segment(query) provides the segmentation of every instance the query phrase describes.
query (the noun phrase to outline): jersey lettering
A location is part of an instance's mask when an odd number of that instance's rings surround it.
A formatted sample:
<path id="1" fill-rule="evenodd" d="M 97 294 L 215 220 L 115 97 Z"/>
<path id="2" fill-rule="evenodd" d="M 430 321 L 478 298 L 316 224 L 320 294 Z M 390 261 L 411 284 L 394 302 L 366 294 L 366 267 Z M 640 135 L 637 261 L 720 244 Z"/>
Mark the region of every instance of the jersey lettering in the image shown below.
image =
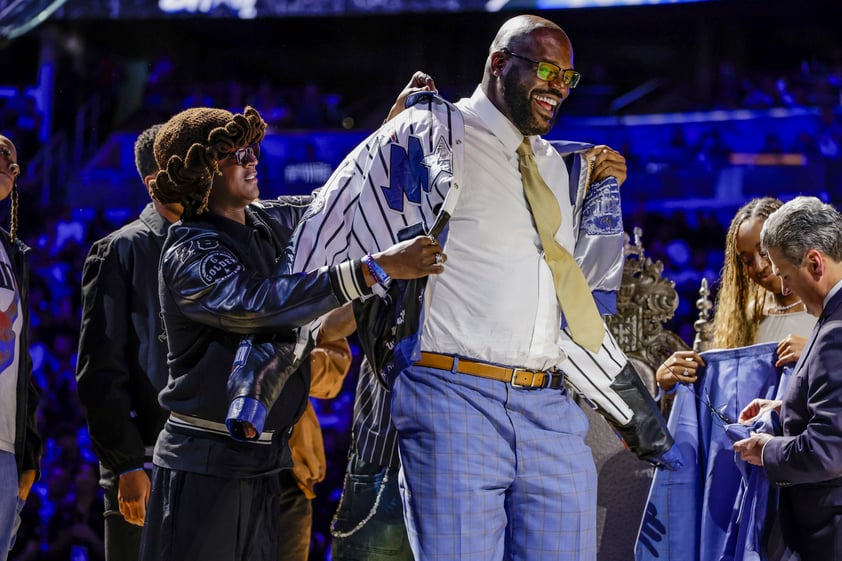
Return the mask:
<path id="1" fill-rule="evenodd" d="M 404 197 L 410 202 L 417 205 L 421 205 L 421 190 L 428 193 L 430 189 L 429 182 L 429 166 L 425 161 L 424 152 L 420 139 L 413 136 L 409 136 L 406 150 L 398 144 L 391 144 L 390 161 L 390 186 L 381 186 L 387 203 L 390 209 L 400 212 L 404 211 Z"/>

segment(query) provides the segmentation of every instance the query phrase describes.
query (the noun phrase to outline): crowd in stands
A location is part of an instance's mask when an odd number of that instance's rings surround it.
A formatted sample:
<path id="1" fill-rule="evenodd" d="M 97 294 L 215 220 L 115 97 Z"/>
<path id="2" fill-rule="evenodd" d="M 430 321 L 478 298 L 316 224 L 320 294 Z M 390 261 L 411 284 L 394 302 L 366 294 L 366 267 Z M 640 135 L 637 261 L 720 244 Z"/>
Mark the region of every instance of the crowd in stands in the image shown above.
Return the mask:
<path id="1" fill-rule="evenodd" d="M 170 76 L 176 65 L 164 57 L 154 63 L 146 86 L 141 114 L 151 111 L 161 112 L 162 117 L 191 106 L 203 105 L 238 109 L 249 103 L 259 109 L 272 129 L 301 129 L 350 128 L 371 122 L 370 116 L 353 111 L 362 104 L 348 92 L 327 92 L 314 83 L 296 86 L 271 84 L 265 81 L 250 83 L 233 80 L 185 83 Z M 830 65 L 806 60 L 792 72 L 773 74 L 740 75 L 731 62 L 720 63 L 710 95 L 689 94 L 683 91 L 688 85 L 667 82 L 665 86 L 619 112 L 640 114 L 651 113 L 747 109 L 760 110 L 776 108 L 820 108 L 831 115 L 842 99 L 842 61 Z M 624 93 L 618 85 L 607 80 L 604 69 L 598 65 L 565 103 L 564 116 L 588 116 L 610 114 L 610 101 Z M 391 105 L 394 91 L 367 88 L 362 95 L 383 95 L 381 100 L 368 99 L 364 106 L 382 112 Z M 444 77 L 436 79 L 446 96 L 451 92 L 469 93 L 466 86 Z M 814 145 L 807 143 L 802 148 L 807 151 L 815 149 L 826 156 L 828 150 L 840 149 L 824 147 L 814 139 Z"/>
<path id="2" fill-rule="evenodd" d="M 803 60 L 798 68 L 785 73 L 773 74 L 758 73 L 753 75 L 742 76 L 730 61 L 722 61 L 719 66 L 716 81 L 717 86 L 714 109 L 764 109 L 778 107 L 825 107 L 839 104 L 842 91 L 842 60 L 835 60 L 830 63 L 817 60 Z"/>
<path id="3" fill-rule="evenodd" d="M 240 112 L 245 105 L 256 106 L 268 124 L 270 131 L 289 130 L 338 129 L 353 127 L 353 120 L 349 121 L 343 106 L 341 94 L 323 91 L 316 83 L 308 83 L 302 86 L 275 86 L 264 81 L 257 84 L 251 84 L 230 80 L 209 83 L 185 85 L 158 75 L 153 75 L 154 79 L 147 86 L 139 113 L 146 120 L 150 114 L 159 115 L 161 121 L 186 108 L 200 106 L 219 107 Z M 158 65 L 166 67 L 166 63 L 162 60 Z"/>
<path id="4" fill-rule="evenodd" d="M 642 242 L 647 256 L 654 261 L 660 261 L 664 267 L 663 276 L 673 282 L 679 297 L 678 306 L 672 319 L 664 327 L 679 334 L 688 345 L 692 345 L 695 335 L 693 324 L 699 316 L 699 310 L 696 306 L 702 279 L 706 279 L 709 285 L 715 290 L 724 258 L 724 243 L 728 222 L 735 209 L 730 207 L 716 210 L 698 210 L 692 213 L 681 210 L 665 213 L 656 213 L 640 210 L 624 217 L 627 232 L 638 226 L 642 231 Z M 713 302 L 713 290 L 710 297 Z"/>
<path id="5" fill-rule="evenodd" d="M 11 138 L 15 139 L 16 146 L 21 154 L 33 155 L 38 151 L 40 144 L 40 135 L 43 119 L 43 113 L 38 109 L 35 96 L 20 93 L 17 88 L 11 88 L 8 93 L 14 92 L 13 95 L 0 96 L 0 130 L 7 131 Z"/>

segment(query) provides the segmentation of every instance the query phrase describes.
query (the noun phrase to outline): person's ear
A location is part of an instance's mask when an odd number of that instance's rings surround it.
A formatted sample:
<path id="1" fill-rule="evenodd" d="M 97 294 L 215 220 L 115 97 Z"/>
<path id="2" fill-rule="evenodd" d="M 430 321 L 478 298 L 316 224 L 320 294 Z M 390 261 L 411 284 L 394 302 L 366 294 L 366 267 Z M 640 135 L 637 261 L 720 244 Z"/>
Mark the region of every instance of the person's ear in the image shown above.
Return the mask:
<path id="1" fill-rule="evenodd" d="M 824 257 L 821 253 L 814 249 L 811 249 L 806 256 L 808 272 L 815 278 L 820 278 L 824 273 L 825 268 Z"/>
<path id="2" fill-rule="evenodd" d="M 491 66 L 492 72 L 496 77 L 500 77 L 505 67 L 506 62 L 507 58 L 504 52 L 498 51 L 491 55 Z"/>

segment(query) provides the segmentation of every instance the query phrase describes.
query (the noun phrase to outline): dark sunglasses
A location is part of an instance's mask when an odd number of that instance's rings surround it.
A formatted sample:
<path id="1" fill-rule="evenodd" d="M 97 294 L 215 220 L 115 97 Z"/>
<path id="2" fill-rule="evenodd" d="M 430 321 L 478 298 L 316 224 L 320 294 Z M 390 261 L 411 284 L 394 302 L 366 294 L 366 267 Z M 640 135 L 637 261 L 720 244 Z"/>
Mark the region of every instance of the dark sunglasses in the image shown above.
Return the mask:
<path id="1" fill-rule="evenodd" d="M 537 61 L 527 57 L 514 53 L 505 47 L 501 52 L 508 55 L 531 63 L 537 66 L 536 75 L 542 80 L 549 82 L 553 82 L 560 76 L 563 83 L 571 89 L 575 88 L 578 84 L 581 78 L 581 74 L 573 69 L 562 69 L 558 66 L 549 62 L 543 61 Z"/>
<path id="2" fill-rule="evenodd" d="M 260 144 L 256 142 L 243 148 L 237 150 L 229 156 L 233 157 L 238 165 L 245 166 L 252 158 L 259 159 L 260 153 Z"/>

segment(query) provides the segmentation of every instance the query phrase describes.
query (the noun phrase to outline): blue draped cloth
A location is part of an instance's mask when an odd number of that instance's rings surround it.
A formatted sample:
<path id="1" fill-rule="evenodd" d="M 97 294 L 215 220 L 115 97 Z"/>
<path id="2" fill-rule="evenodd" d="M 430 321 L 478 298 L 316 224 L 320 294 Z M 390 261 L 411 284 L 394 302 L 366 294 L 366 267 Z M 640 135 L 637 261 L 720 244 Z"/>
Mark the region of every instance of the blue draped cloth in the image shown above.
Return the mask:
<path id="1" fill-rule="evenodd" d="M 678 471 L 656 470 L 635 548 L 635 561 L 766 561 L 761 546 L 769 487 L 762 469 L 748 466 L 736 457 L 725 427 L 736 421 L 741 410 L 755 398 L 775 399 L 782 379 L 782 369 L 775 367 L 777 343 L 769 343 L 734 349 L 710 351 L 701 354 L 706 364 L 697 371 L 699 376 L 694 386 L 679 384 L 668 426 L 685 461 Z"/>
<path id="2" fill-rule="evenodd" d="M 726 539 L 725 558 L 735 561 L 757 561 L 766 560 L 764 545 L 765 521 L 771 489 L 764 468 L 736 459 L 736 465 L 742 475 L 742 482 L 736 502 L 739 507 L 737 517 L 733 519 Z M 745 424 L 737 423 L 726 425 L 725 431 L 732 443 L 748 438 L 751 432 L 764 433 L 778 436 L 782 434 L 780 418 L 777 411 L 769 411 L 751 423 Z"/>

